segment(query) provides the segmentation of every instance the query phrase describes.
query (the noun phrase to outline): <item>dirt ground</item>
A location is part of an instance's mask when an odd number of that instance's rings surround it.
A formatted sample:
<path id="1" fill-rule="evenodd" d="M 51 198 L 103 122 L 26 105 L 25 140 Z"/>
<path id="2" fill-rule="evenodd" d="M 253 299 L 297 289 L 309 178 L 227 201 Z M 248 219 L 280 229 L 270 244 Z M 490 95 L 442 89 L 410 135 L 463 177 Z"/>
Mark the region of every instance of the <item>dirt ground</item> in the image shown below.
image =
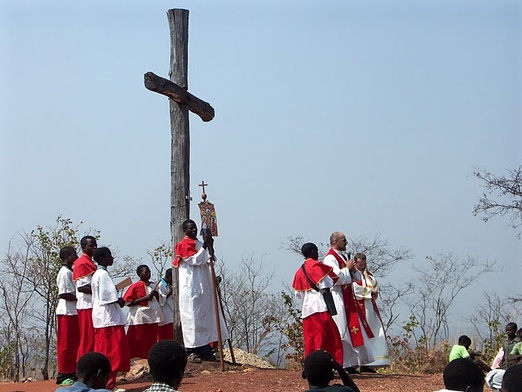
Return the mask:
<path id="1" fill-rule="evenodd" d="M 225 371 L 221 371 L 219 362 L 205 362 L 201 364 L 188 364 L 183 381 L 179 389 L 183 392 L 301 392 L 307 389 L 307 381 L 302 379 L 300 371 L 261 369 L 246 366 L 242 366 L 226 363 Z M 430 375 L 374 374 L 353 375 L 354 380 L 362 392 L 432 392 L 443 388 L 442 375 Z M 50 392 L 56 390 L 55 380 L 50 381 L 0 384 L 0 392 Z M 119 380 L 117 385 L 129 392 L 142 392 L 151 384 L 150 375 L 146 374 L 135 380 Z M 341 383 L 339 378 L 333 381 Z"/>

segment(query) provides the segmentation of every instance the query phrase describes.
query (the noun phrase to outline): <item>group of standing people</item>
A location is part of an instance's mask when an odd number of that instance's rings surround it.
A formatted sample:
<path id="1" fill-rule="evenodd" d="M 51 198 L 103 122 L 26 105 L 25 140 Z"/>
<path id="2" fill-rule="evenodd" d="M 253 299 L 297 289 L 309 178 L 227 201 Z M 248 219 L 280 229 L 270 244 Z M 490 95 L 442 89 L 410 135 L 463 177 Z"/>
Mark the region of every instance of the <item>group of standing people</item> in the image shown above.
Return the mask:
<path id="1" fill-rule="evenodd" d="M 62 266 L 57 275 L 57 283 L 59 300 L 56 311 L 57 317 L 57 360 L 58 370 L 57 385 L 69 385 L 76 381 L 76 365 L 79 359 L 89 352 L 97 352 L 105 355 L 110 360 L 111 370 L 107 385 L 109 390 L 116 390 L 116 373 L 129 371 L 131 357 L 147 358 L 149 349 L 159 340 L 173 338 L 173 326 L 172 271 L 168 269 L 164 277 L 156 284 L 150 281 L 151 271 L 145 264 L 137 268 L 138 281 L 129 286 L 124 295 L 120 296 L 116 287 L 108 272 L 108 267 L 113 265 L 114 260 L 110 249 L 105 247 L 98 248 L 95 236 L 86 236 L 81 239 L 82 256 L 78 257 L 74 247 L 63 247 L 60 252 Z M 123 306 L 129 306 L 129 311 L 126 317 L 122 310 Z"/>
<path id="2" fill-rule="evenodd" d="M 74 247 L 65 247 L 59 252 L 62 263 L 57 279 L 59 301 L 57 307 L 57 357 L 58 371 L 57 384 L 70 386 L 76 379 L 76 363 L 84 354 L 94 351 L 105 355 L 112 365 L 107 389 L 116 389 L 116 373 L 130 370 L 130 358 L 147 358 L 149 350 L 157 341 L 173 339 L 174 298 L 172 294 L 172 268 L 167 269 L 164 277 L 157 283 L 151 281 L 151 271 L 147 265 L 139 265 L 136 271 L 139 280 L 129 286 L 121 297 L 107 270 L 113 263 L 114 259 L 109 249 L 105 247 L 98 248 L 95 236 L 86 236 L 81 239 L 82 256 L 78 257 Z M 205 360 L 215 360 L 211 344 L 220 340 L 226 340 L 229 336 L 221 307 L 216 311 L 214 296 L 216 292 L 211 271 L 211 264 L 214 260 L 213 239 L 209 232 L 201 243 L 197 238 L 197 227 L 194 221 L 188 220 L 183 223 L 184 238 L 176 245 L 173 267 L 179 269 L 179 306 L 184 344 L 190 362 L 199 363 Z M 122 310 L 123 306 L 129 306 L 129 311 L 126 318 Z M 216 314 L 219 314 L 219 337 Z"/>
<path id="3" fill-rule="evenodd" d="M 302 313 L 305 357 L 319 349 L 325 350 L 350 373 L 365 372 L 375 373 L 375 368 L 386 366 L 390 364 L 383 325 L 376 302 L 379 290 L 375 277 L 367 270 L 366 256 L 362 253 L 356 254 L 352 260 L 346 251 L 347 241 L 345 234 L 335 231 L 330 237 L 331 247 L 323 260 L 319 261 L 317 245 L 311 243 L 303 244 L 302 251 L 305 261 L 294 276 L 293 287 L 298 296 L 302 298 Z"/>

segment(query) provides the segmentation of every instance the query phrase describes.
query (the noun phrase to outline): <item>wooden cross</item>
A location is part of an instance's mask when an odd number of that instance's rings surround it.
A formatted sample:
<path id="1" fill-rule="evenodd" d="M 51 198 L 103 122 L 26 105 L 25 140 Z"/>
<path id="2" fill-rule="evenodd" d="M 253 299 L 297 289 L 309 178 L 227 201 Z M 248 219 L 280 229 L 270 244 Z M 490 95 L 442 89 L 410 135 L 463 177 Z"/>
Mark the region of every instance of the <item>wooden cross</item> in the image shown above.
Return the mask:
<path id="1" fill-rule="evenodd" d="M 176 244 L 183 238 L 182 223 L 190 216 L 190 173 L 189 169 L 190 157 L 190 144 L 188 111 L 195 113 L 204 121 L 208 122 L 214 118 L 214 110 L 211 105 L 188 92 L 187 72 L 188 66 L 188 19 L 189 11 L 184 9 L 172 9 L 167 11 L 171 39 L 170 80 L 162 78 L 151 72 L 145 73 L 144 78 L 145 87 L 150 90 L 169 97 L 171 126 L 171 219 L 170 223 L 172 244 Z M 174 323 L 174 337 L 178 342 L 183 342 L 179 309 L 175 306 Z M 179 287 L 179 277 L 177 269 L 173 269 L 173 287 Z M 179 299 L 178 290 L 173 290 L 174 303 L 178 303 Z"/>

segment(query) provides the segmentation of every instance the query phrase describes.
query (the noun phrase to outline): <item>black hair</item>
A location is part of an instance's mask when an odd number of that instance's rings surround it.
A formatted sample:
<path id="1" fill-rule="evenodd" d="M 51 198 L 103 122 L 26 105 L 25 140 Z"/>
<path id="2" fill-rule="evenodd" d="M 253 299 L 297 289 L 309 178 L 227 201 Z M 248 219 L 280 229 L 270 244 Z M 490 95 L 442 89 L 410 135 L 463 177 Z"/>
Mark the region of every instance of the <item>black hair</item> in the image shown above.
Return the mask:
<path id="1" fill-rule="evenodd" d="M 111 365 L 109 359 L 104 355 L 100 353 L 96 352 L 88 352 L 79 359 L 77 365 L 77 374 L 80 379 L 86 383 L 101 370 L 104 373 L 111 373 Z"/>
<path id="2" fill-rule="evenodd" d="M 309 354 L 304 361 L 304 374 L 310 385 L 317 387 L 327 386 L 333 378 L 334 372 L 331 355 L 323 350 L 318 350 Z"/>
<path id="3" fill-rule="evenodd" d="M 102 248 L 98 248 L 94 251 L 93 258 L 97 263 L 99 263 L 111 254 L 109 248 L 105 247 L 100 247 Z"/>
<path id="4" fill-rule="evenodd" d="M 83 249 L 87 244 L 88 240 L 92 240 L 93 241 L 96 243 L 96 238 L 94 236 L 88 235 L 81 238 L 80 243 L 81 248 Z"/>
<path id="5" fill-rule="evenodd" d="M 146 265 L 142 264 L 144 265 L 139 265 L 136 270 L 136 274 L 139 276 L 141 272 L 141 270 L 145 268 L 149 268 L 150 271 L 150 268 Z"/>
<path id="6" fill-rule="evenodd" d="M 187 354 L 185 348 L 177 342 L 173 340 L 161 340 L 152 346 L 148 353 L 148 361 L 150 372 L 155 382 L 163 382 L 168 384 L 177 389 L 182 380 L 187 362 Z"/>
<path id="7" fill-rule="evenodd" d="M 458 342 L 459 345 L 465 346 L 469 347 L 471 344 L 471 340 L 467 335 L 463 335 L 459 337 Z"/>
<path id="8" fill-rule="evenodd" d="M 185 220 L 182 224 L 182 229 L 184 233 L 187 229 L 189 225 L 189 224 L 193 223 L 192 224 L 196 225 L 196 224 L 193 220 L 189 219 Z"/>
<path id="9" fill-rule="evenodd" d="M 506 325 L 506 329 L 509 326 L 513 327 L 513 328 L 515 331 L 518 330 L 518 327 L 516 323 L 514 322 L 510 322 Z"/>
<path id="10" fill-rule="evenodd" d="M 515 364 L 517 365 L 510 366 L 505 372 L 503 376 L 502 382 L 502 386 L 501 391 L 504 392 L 517 392 L 522 391 L 522 364 Z"/>
<path id="11" fill-rule="evenodd" d="M 465 391 L 468 386 L 477 387 L 483 386 L 485 381 L 484 374 L 478 365 L 468 359 L 458 358 L 448 363 L 444 370 L 443 374 L 444 384 L 447 389 L 459 391 Z"/>
<path id="12" fill-rule="evenodd" d="M 61 248 L 59 255 L 60 259 L 63 261 L 70 255 L 76 253 L 76 251 L 73 247 L 69 246 L 64 246 L 66 247 Z"/>
<path id="13" fill-rule="evenodd" d="M 172 268 L 168 268 L 165 272 L 165 276 L 172 275 Z"/>
<path id="14" fill-rule="evenodd" d="M 314 251 L 318 251 L 318 250 L 317 246 L 313 243 L 306 243 L 302 246 L 301 251 L 304 257 L 308 258 L 311 257 L 311 256 Z"/>

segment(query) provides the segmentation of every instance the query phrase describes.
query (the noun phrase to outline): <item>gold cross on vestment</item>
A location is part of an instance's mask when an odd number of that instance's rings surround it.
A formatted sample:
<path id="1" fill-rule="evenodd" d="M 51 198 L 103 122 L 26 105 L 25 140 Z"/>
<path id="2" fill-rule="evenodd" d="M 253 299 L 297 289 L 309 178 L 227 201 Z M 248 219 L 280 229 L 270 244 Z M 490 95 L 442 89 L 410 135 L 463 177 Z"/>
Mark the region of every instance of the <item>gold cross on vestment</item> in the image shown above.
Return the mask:
<path id="1" fill-rule="evenodd" d="M 352 333 L 355 334 L 359 333 L 359 328 L 358 328 L 355 326 L 353 326 L 351 330 Z"/>

